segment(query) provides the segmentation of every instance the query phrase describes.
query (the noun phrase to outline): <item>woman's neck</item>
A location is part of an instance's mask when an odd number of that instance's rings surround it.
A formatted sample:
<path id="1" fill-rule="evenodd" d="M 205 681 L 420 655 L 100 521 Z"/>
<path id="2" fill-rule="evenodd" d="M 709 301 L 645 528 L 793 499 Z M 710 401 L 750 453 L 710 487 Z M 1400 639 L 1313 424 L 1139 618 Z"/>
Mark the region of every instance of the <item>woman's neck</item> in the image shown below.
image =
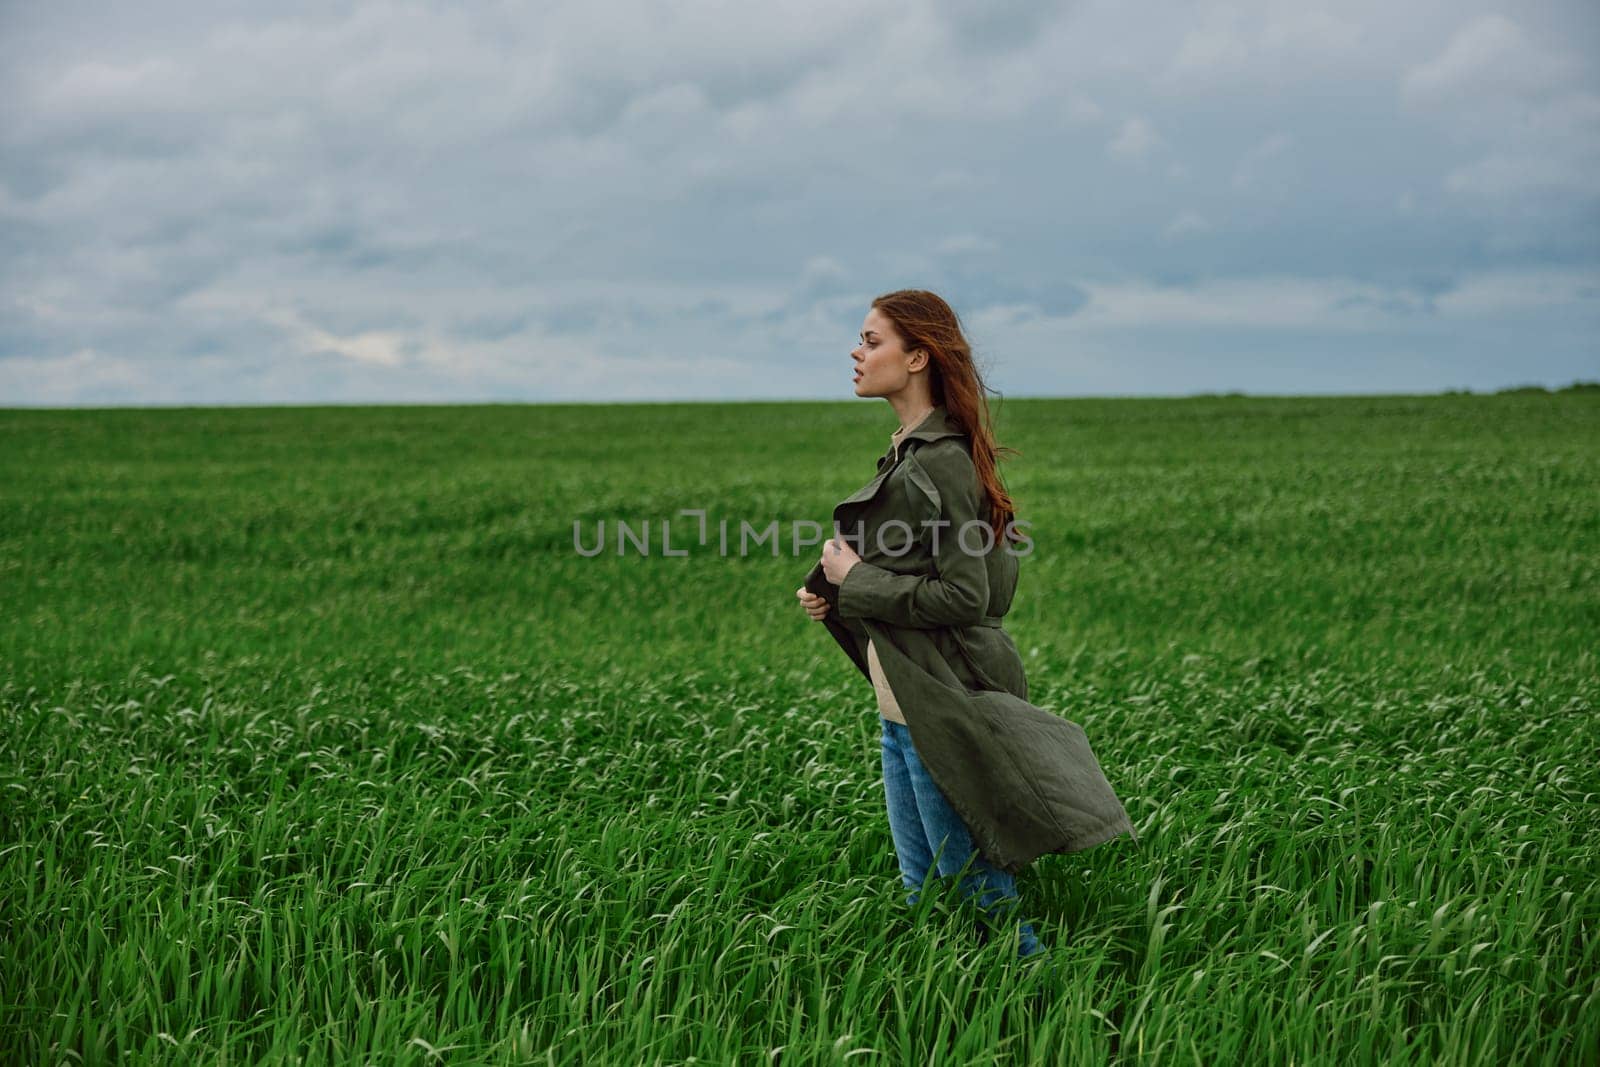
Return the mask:
<path id="1" fill-rule="evenodd" d="M 925 397 L 908 398 L 902 401 L 899 397 L 890 397 L 890 402 L 900 420 L 901 426 L 898 432 L 907 432 L 929 415 L 936 406 L 931 400 Z"/>

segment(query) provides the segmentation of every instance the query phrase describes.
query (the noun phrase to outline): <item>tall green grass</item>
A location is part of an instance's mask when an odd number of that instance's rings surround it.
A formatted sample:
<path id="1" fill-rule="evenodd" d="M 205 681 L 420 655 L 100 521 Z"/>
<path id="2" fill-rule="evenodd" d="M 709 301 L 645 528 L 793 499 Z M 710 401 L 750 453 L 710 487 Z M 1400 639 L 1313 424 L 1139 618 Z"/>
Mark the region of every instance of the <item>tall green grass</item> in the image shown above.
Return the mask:
<path id="1" fill-rule="evenodd" d="M 1014 963 L 1004 942 L 976 943 L 969 912 L 948 890 L 906 910 L 886 824 L 872 691 L 792 595 L 816 555 L 578 556 L 572 522 L 674 520 L 688 507 L 755 524 L 828 520 L 832 503 L 867 480 L 895 422 L 882 404 L 784 404 L 0 412 L 0 1052 L 13 1062 L 756 1063 L 1600 1063 L 1600 640 L 1600 399 L 1537 395 L 1004 402 L 999 436 L 1024 454 L 1002 467 L 1035 540 L 1007 626 L 1026 658 L 1034 701 L 1082 723 L 1141 835 L 1033 865 L 1019 881 L 1055 970 Z"/>

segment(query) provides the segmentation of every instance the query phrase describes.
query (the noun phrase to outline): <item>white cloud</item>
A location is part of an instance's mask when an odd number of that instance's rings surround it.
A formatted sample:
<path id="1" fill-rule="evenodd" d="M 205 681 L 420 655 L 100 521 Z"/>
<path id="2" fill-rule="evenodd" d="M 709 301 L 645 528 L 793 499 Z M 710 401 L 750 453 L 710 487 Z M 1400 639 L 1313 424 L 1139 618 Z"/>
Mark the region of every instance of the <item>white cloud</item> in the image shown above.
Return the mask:
<path id="1" fill-rule="evenodd" d="M 1112 158 L 1128 162 L 1141 162 L 1163 143 L 1148 120 L 1140 116 L 1135 116 L 1124 121 L 1117 134 L 1107 145 L 1107 152 Z"/>
<path id="2" fill-rule="evenodd" d="M 1272 277 L 1207 280 L 1188 286 L 1164 286 L 1141 282 L 1081 282 L 1090 295 L 1089 304 L 1072 320 L 1074 325 L 1086 329 L 1167 325 L 1228 327 L 1303 326 L 1330 322 L 1329 308 L 1337 299 L 1352 292 L 1350 284 L 1313 279 Z"/>
<path id="3" fill-rule="evenodd" d="M 1495 14 L 1478 18 L 1455 33 L 1440 55 L 1407 71 L 1401 82 L 1402 97 L 1411 105 L 1431 105 L 1487 95 L 1528 95 L 1546 92 L 1568 81 L 1576 68 L 1563 57 L 1538 47 L 1518 24 L 1503 15 Z"/>
<path id="4" fill-rule="evenodd" d="M 1100 105 L 1086 94 L 1074 89 L 1069 91 L 1062 108 L 1063 114 L 1070 124 L 1085 125 L 1096 122 L 1102 118 L 1104 113 Z"/>
<path id="5" fill-rule="evenodd" d="M 1322 9 L 1311 0 L 1293 4 L 1259 0 L 1255 2 L 1202 5 L 1194 11 L 1194 23 L 1181 29 L 1182 36 L 1153 82 L 1164 93 L 1175 95 L 1216 92 L 1232 87 L 1298 80 L 1309 74 L 1348 65 L 1368 44 L 1368 30 L 1361 20 L 1360 4 L 1349 2 Z"/>
<path id="6" fill-rule="evenodd" d="M 1408 110 L 1437 124 L 1459 144 L 1469 146 L 1478 157 L 1469 163 L 1456 162 L 1444 169 L 1443 190 L 1495 208 L 1500 218 L 1523 213 L 1519 200 L 1551 193 L 1573 194 L 1586 199 L 1600 198 L 1600 182 L 1592 176 L 1600 171 L 1600 94 L 1595 93 L 1594 75 L 1563 43 L 1539 38 L 1506 16 L 1495 14 L 1477 18 L 1456 31 L 1439 54 L 1405 71 L 1400 83 L 1400 101 Z"/>
<path id="7" fill-rule="evenodd" d="M 108 401 L 127 395 L 144 384 L 145 376 L 136 361 L 103 354 L 92 348 L 82 348 L 61 357 L 16 357 L 0 360 L 0 402 L 66 405 L 92 400 Z"/>
<path id="8" fill-rule="evenodd" d="M 1435 303 L 1440 314 L 1465 318 L 1489 318 L 1509 313 L 1546 311 L 1576 305 L 1586 307 L 1591 315 L 1600 316 L 1600 285 L 1593 274 L 1569 269 L 1548 268 L 1512 271 L 1506 270 L 1486 272 L 1464 278 L 1457 286 L 1437 297 Z"/>
<path id="9" fill-rule="evenodd" d="M 1199 78 L 1207 78 L 1217 72 L 1233 70 L 1247 65 L 1250 55 L 1250 48 L 1239 32 L 1229 26 L 1213 26 L 1194 29 L 1185 35 L 1163 78 L 1170 84 L 1190 82 Z"/>
<path id="10" fill-rule="evenodd" d="M 398 366 L 403 362 L 402 349 L 407 339 L 405 332 L 390 330 L 372 330 L 341 336 L 307 323 L 298 313 L 288 308 L 266 312 L 263 316 L 265 320 L 279 326 L 290 334 L 299 349 L 308 354 L 331 353 L 359 363 L 390 367 Z"/>

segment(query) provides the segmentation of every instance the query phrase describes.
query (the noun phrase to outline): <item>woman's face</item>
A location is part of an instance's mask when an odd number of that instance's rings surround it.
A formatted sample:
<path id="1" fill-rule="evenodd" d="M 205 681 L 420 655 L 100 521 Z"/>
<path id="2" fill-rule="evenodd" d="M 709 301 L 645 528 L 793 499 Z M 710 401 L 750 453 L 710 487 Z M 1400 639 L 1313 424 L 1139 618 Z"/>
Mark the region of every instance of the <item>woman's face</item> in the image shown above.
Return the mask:
<path id="1" fill-rule="evenodd" d="M 861 342 L 851 353 L 855 362 L 854 391 L 858 397 L 889 397 L 906 388 L 912 376 L 912 368 L 907 365 L 914 359 L 919 370 L 927 364 L 925 358 L 907 353 L 890 320 L 876 308 L 871 308 L 864 321 L 861 332 Z"/>

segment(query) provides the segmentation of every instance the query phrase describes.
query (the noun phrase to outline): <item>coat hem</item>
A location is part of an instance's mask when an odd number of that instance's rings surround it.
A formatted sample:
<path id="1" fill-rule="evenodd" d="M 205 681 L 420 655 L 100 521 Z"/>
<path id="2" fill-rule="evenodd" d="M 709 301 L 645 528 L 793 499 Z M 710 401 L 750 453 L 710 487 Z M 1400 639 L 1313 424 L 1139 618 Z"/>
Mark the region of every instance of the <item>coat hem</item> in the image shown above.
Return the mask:
<path id="1" fill-rule="evenodd" d="M 1038 849 L 1030 854 L 1026 851 L 1019 854 L 1022 858 L 1002 860 L 1009 850 L 997 847 L 998 843 L 991 837 L 981 841 L 977 840 L 978 828 L 984 825 L 982 820 L 976 819 L 952 791 L 945 788 L 933 767 L 924 762 L 924 767 L 951 806 L 962 820 L 983 858 L 997 868 L 1014 875 L 1030 864 L 1047 855 L 1062 854 L 1084 851 L 1126 834 L 1137 844 L 1138 838 L 1130 820 L 1125 813 L 1102 824 L 1089 832 L 1068 837 L 1063 842 Z M 1057 833 L 1064 832 L 1057 822 Z"/>
<path id="2" fill-rule="evenodd" d="M 1016 851 L 1003 845 L 1001 838 L 993 833 L 990 821 L 979 817 L 964 802 L 960 790 L 947 787 L 936 764 L 923 759 L 926 770 L 968 830 L 974 844 L 987 862 L 1000 869 L 1014 874 L 1044 855 L 1084 851 L 1127 832 L 1137 843 L 1137 837 L 1124 810 L 1085 833 L 1073 834 L 1067 830 L 1045 800 L 1033 775 L 1020 765 L 1010 751 L 1002 747 L 1001 751 L 1017 777 L 1033 796 L 1041 810 L 1048 812 L 1056 843 Z M 950 693 L 954 699 L 971 698 L 986 691 L 952 686 L 942 680 L 929 677 L 929 681 Z M 915 747 L 918 730 L 914 724 L 920 715 L 917 709 L 908 710 L 902 703 L 901 710 Z M 895 628 L 895 624 L 867 618 L 864 628 L 871 637 L 874 624 Z M 1023 699 L 1010 690 L 1000 688 L 993 691 Z M 1002 861 L 1002 857 L 1024 857 Z"/>
<path id="3" fill-rule="evenodd" d="M 1070 842 L 1046 849 L 1007 864 L 995 863 L 994 865 L 1013 875 L 1034 862 L 1048 855 L 1073 853 L 1087 850 L 1126 834 L 1137 844 L 1138 839 L 1130 821 L 1123 819 L 1114 821 L 1093 832 L 1073 838 Z"/>

